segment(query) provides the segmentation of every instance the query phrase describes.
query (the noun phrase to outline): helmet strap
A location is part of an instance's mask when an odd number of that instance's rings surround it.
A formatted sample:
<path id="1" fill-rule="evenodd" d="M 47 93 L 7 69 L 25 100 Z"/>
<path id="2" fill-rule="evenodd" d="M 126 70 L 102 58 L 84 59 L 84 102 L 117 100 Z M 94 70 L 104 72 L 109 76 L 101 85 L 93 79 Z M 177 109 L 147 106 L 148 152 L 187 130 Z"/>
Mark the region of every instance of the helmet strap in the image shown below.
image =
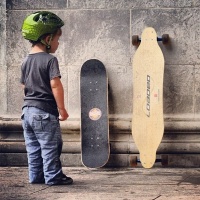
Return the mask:
<path id="1" fill-rule="evenodd" d="M 47 44 L 44 40 L 41 39 L 41 43 L 45 45 L 46 47 L 47 53 L 49 53 L 51 48 L 51 45 L 50 45 L 53 38 L 53 34 L 51 34 L 49 40 Z"/>

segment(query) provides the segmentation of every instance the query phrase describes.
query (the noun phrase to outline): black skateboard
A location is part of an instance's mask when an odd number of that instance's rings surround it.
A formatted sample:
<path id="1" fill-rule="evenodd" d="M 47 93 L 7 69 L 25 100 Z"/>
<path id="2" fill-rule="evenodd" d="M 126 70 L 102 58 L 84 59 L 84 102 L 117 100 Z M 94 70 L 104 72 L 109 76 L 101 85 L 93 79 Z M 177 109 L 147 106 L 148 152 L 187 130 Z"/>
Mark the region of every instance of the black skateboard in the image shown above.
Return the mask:
<path id="1" fill-rule="evenodd" d="M 86 167 L 93 168 L 98 168 L 104 166 L 107 162 L 109 158 L 110 151 L 109 138 L 108 115 L 108 81 L 105 67 L 104 67 L 103 63 L 96 59 L 87 60 L 83 65 L 81 69 L 80 79 L 81 113 L 81 144 L 82 162 Z"/>

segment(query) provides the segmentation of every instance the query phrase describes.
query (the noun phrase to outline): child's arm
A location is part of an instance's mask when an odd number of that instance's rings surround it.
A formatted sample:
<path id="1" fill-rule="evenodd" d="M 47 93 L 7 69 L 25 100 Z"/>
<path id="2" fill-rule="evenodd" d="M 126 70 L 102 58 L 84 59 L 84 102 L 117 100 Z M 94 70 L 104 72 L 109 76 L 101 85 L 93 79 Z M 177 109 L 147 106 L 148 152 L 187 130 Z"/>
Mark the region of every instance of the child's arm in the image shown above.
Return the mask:
<path id="1" fill-rule="evenodd" d="M 61 82 L 59 77 L 55 77 L 57 78 L 52 79 L 50 82 L 53 94 L 56 101 L 60 116 L 59 115 L 59 120 L 63 121 L 67 119 L 69 116 L 65 108 L 64 99 L 64 90 Z"/>

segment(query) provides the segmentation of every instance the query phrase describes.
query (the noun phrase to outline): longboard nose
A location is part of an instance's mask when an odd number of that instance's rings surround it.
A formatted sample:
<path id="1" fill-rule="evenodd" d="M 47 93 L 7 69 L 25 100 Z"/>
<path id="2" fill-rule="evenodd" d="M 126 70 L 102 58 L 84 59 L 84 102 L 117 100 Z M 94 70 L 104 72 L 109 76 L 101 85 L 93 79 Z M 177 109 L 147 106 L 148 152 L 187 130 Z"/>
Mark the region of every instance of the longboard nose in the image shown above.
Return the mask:
<path id="1" fill-rule="evenodd" d="M 157 35 L 155 30 L 151 27 L 147 28 L 143 31 L 141 38 L 142 38 L 142 42 L 146 43 L 147 42 L 152 42 L 150 41 L 155 42 L 156 41 L 157 43 Z"/>

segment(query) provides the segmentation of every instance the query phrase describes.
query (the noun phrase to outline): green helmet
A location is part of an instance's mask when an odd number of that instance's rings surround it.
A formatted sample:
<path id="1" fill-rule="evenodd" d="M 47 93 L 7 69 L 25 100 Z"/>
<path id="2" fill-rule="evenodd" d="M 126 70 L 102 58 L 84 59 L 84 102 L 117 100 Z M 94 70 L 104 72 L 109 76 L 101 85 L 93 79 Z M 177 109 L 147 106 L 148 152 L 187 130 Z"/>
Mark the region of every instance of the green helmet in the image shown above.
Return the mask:
<path id="1" fill-rule="evenodd" d="M 37 41 L 42 35 L 47 34 L 51 34 L 55 32 L 64 25 L 64 23 L 58 16 L 51 12 L 47 11 L 39 11 L 31 14 L 27 17 L 25 19 L 22 26 L 22 34 L 25 39 L 33 41 Z"/>

